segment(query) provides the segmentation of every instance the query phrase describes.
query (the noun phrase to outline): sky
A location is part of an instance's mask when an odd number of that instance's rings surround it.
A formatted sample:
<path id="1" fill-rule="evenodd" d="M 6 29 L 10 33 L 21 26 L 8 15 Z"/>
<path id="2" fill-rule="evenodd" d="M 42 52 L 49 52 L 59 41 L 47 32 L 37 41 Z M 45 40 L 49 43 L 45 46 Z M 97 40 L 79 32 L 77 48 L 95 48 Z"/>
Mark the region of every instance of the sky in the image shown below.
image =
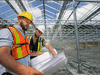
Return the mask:
<path id="1" fill-rule="evenodd" d="M 33 13 L 33 20 L 40 20 L 42 19 L 43 21 L 44 17 L 43 5 L 43 1 L 39 1 L 29 0 L 29 2 L 26 1 L 28 0 L 22 0 L 25 2 L 23 2 L 24 4 L 27 9 L 27 11 L 31 11 L 29 12 Z M 45 1 L 45 9 L 46 19 L 49 19 L 53 20 L 58 19 L 59 14 L 61 9 L 62 4 L 63 6 L 63 1 Z M 90 13 L 97 9 L 99 7 L 96 7 L 100 4 L 96 4 L 98 5 L 96 6 L 95 7 L 96 3 L 93 3 L 81 2 L 76 11 L 77 19 L 78 20 L 79 20 L 83 19 L 90 14 L 87 13 Z M 1 0 L 0 3 L 0 17 L 4 18 L 5 19 L 17 19 L 17 15 L 5 1 Z M 66 10 L 64 10 L 64 14 L 63 15 L 62 20 L 66 20 L 69 16 L 73 10 L 72 3 L 70 3 L 69 8 Z M 22 12 L 17 5 L 13 0 L 10 0 L 10 2 L 13 6 L 18 12 L 19 13 L 21 13 Z M 100 20 L 100 19 L 99 19 L 100 15 L 97 16 L 93 19 L 95 20 Z M 69 19 L 69 20 L 73 20 L 73 14 Z M 47 26 L 51 28 L 53 26 L 49 25 L 51 26 Z M 77 3 L 78 2 L 74 3 L 77 4 Z M 92 9 L 91 11 L 89 10 Z M 84 16 L 85 14 L 86 16 Z M 53 24 L 52 22 L 51 24 Z"/>

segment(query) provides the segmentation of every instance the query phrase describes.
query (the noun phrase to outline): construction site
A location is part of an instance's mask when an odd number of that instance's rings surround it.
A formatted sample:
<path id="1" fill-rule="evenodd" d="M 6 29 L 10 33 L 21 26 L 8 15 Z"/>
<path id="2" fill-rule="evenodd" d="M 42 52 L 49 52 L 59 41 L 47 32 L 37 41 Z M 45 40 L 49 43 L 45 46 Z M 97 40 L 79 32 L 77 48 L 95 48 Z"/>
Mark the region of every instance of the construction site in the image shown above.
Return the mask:
<path id="1" fill-rule="evenodd" d="M 48 43 L 56 50 L 58 54 L 63 51 L 65 54 L 67 59 L 67 63 L 62 67 L 57 70 L 56 72 L 52 73 L 52 75 L 100 75 L 100 0 L 0 0 L 0 27 L 11 26 L 16 25 L 18 21 L 17 19 L 17 15 L 22 12 L 25 11 L 31 12 L 33 17 L 34 26 L 30 24 L 30 25 L 27 31 L 25 31 L 26 34 L 28 38 L 29 41 L 31 36 L 35 33 L 35 27 L 39 26 L 40 25 L 44 25 L 45 27 L 45 33 L 40 37 L 43 37 L 47 43 Z M 42 52 L 45 52 L 49 50 L 44 47 L 42 47 Z M 0 67 L 0 72 L 3 72 L 2 67 Z"/>

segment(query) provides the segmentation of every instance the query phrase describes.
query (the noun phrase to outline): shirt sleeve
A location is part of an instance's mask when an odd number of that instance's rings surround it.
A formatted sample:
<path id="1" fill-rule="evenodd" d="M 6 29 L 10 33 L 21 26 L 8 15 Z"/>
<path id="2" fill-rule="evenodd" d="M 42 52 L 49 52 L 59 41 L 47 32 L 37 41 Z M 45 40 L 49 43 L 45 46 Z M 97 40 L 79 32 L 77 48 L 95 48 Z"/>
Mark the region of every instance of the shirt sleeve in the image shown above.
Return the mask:
<path id="1" fill-rule="evenodd" d="M 0 47 L 4 46 L 8 46 L 12 48 L 13 44 L 13 36 L 9 29 L 7 28 L 3 28 L 5 29 L 1 29 L 0 32 Z"/>
<path id="2" fill-rule="evenodd" d="M 43 38 L 43 47 L 46 42 Z"/>

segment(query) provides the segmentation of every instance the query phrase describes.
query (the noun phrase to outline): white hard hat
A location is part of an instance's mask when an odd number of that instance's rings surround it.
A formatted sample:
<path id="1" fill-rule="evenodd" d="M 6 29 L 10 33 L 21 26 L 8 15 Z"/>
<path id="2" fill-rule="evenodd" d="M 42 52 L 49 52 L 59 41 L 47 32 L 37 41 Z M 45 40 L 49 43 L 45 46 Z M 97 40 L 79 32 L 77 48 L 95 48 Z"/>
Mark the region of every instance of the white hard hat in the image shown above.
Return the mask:
<path id="1" fill-rule="evenodd" d="M 41 31 L 43 34 L 45 31 L 45 26 L 41 25 L 36 28 Z"/>

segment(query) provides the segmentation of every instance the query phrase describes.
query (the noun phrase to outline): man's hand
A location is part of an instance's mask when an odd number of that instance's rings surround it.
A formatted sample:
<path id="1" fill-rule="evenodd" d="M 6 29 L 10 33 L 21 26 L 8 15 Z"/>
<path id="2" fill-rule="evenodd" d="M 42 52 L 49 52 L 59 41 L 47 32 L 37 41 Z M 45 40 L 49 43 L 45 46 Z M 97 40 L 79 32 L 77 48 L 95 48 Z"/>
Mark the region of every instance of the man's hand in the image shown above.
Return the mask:
<path id="1" fill-rule="evenodd" d="M 19 74 L 17 75 L 44 75 L 44 73 L 39 71 L 32 67 L 26 66 L 24 68 L 23 66 L 22 72 Z"/>
<path id="2" fill-rule="evenodd" d="M 56 55 L 57 55 L 53 48 L 52 47 L 52 46 L 47 43 L 44 44 L 44 45 L 47 49 L 48 47 L 48 49 L 52 54 L 54 58 Z"/>
<path id="3" fill-rule="evenodd" d="M 37 55 L 38 56 L 44 54 L 42 52 L 38 52 Z"/>
<path id="4" fill-rule="evenodd" d="M 53 57 L 57 56 L 56 52 L 55 54 L 54 52 Z"/>

